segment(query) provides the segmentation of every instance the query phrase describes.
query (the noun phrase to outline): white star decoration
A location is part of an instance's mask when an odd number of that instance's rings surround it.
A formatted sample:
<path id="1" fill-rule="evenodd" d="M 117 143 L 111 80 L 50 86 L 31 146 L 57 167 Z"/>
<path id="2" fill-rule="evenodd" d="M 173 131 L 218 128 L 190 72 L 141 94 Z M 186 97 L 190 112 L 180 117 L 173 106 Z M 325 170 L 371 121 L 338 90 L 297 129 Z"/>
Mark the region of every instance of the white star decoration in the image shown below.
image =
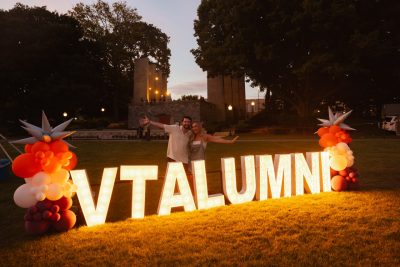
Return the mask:
<path id="1" fill-rule="evenodd" d="M 72 119 L 69 120 L 59 125 L 54 128 L 51 127 L 49 122 L 43 110 L 42 113 L 42 126 L 41 128 L 21 120 L 19 121 L 23 124 L 22 128 L 26 130 L 26 131 L 33 136 L 31 137 L 19 140 L 13 141 L 13 143 L 22 144 L 33 144 L 38 141 L 43 141 L 49 143 L 56 140 L 60 140 L 76 132 L 74 131 L 63 131 L 68 126 Z M 66 142 L 69 146 L 73 146 Z"/>
<path id="2" fill-rule="evenodd" d="M 336 125 L 345 130 L 354 130 L 356 129 L 352 128 L 346 124 L 343 123 L 345 119 L 349 117 L 349 116 L 352 112 L 352 110 L 344 114 L 338 112 L 334 114 L 331 109 L 332 108 L 328 107 L 329 119 L 327 120 L 318 118 L 319 121 L 323 123 L 319 124 L 319 125 L 323 127 L 327 127 L 331 126 Z"/>

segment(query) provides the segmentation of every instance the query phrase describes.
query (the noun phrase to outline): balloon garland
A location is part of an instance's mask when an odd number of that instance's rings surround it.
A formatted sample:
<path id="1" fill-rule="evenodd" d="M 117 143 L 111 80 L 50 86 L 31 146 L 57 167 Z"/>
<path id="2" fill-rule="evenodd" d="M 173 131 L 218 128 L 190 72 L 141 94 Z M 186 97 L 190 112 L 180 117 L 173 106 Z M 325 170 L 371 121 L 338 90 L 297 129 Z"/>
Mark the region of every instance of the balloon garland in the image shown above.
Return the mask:
<path id="1" fill-rule="evenodd" d="M 359 185 L 359 175 L 357 169 L 353 167 L 355 158 L 348 144 L 352 142 L 352 139 L 348 131 L 355 130 L 342 122 L 350 115 L 352 111 L 345 113 L 333 113 L 329 106 L 328 109 L 329 119 L 318 119 L 323 123 L 319 124 L 321 126 L 316 133 L 320 136 L 319 145 L 324 148 L 324 151 L 329 151 L 331 172 L 331 185 L 333 190 L 338 191 L 342 191 L 354 189 L 357 189 Z"/>
<path id="2" fill-rule="evenodd" d="M 32 137 L 20 140 L 14 141 L 14 143 L 25 144 L 25 152 L 14 159 L 12 166 L 12 170 L 16 177 L 25 178 L 25 184 L 18 187 L 14 194 L 14 201 L 17 206 L 28 209 L 24 217 L 25 223 L 25 228 L 28 233 L 38 235 L 43 234 L 52 229 L 56 231 L 66 231 L 72 228 L 76 222 L 76 216 L 70 209 L 72 205 L 72 197 L 76 191 L 76 186 L 69 177 L 69 170 L 74 169 L 77 163 L 77 158 L 75 154 L 69 150 L 69 144 L 62 139 L 74 133 L 75 132 L 64 132 L 64 130 L 72 120 L 67 121 L 54 128 L 51 127 L 44 112 L 42 112 L 42 128 L 33 125 L 21 120 L 23 127 Z"/>

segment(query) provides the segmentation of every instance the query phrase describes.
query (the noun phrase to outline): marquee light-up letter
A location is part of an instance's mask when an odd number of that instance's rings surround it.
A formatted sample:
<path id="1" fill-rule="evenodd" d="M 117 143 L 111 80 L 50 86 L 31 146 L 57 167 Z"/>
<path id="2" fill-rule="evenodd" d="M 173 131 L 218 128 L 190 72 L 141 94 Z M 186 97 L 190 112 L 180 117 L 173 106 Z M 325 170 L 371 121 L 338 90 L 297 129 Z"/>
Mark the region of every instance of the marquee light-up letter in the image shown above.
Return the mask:
<path id="1" fill-rule="evenodd" d="M 158 211 L 158 215 L 169 215 L 171 211 L 171 208 L 183 206 L 185 211 L 192 211 L 196 209 L 194 201 L 184 168 L 182 162 L 168 162 L 167 168 L 166 175 L 159 204 Z M 174 194 L 175 184 L 178 184 L 179 193 Z"/>
<path id="2" fill-rule="evenodd" d="M 294 155 L 295 176 L 296 186 L 296 195 L 304 195 L 304 190 L 308 193 L 320 193 L 320 173 L 319 152 L 306 152 L 307 162 L 302 153 L 295 153 Z"/>
<path id="3" fill-rule="evenodd" d="M 206 209 L 225 205 L 224 195 L 220 194 L 216 194 L 208 196 L 207 178 L 206 177 L 205 160 L 198 160 L 196 161 L 192 161 L 192 165 L 194 184 L 195 198 L 198 209 Z"/>
<path id="4" fill-rule="evenodd" d="M 145 210 L 145 198 L 146 184 L 146 180 L 157 180 L 158 170 L 158 166 L 121 166 L 120 179 L 123 180 L 133 180 L 132 187 L 132 213 L 131 218 L 144 218 Z"/>
<path id="5" fill-rule="evenodd" d="M 77 196 L 79 200 L 84 217 L 88 226 L 93 226 L 99 224 L 101 224 L 105 222 L 109 206 L 118 168 L 104 168 L 103 174 L 96 209 L 95 207 L 92 195 L 88 181 L 87 175 L 85 170 L 71 170 L 70 173 L 73 181 L 77 186 Z"/>
<path id="6" fill-rule="evenodd" d="M 262 155 L 256 156 L 257 180 L 257 187 L 256 200 L 264 200 L 268 198 L 268 195 L 273 198 L 280 198 L 282 195 L 289 198 L 292 194 L 291 159 L 291 154 L 283 154 L 281 155 L 275 155 L 274 162 L 273 164 L 271 155 Z"/>
<path id="7" fill-rule="evenodd" d="M 232 204 L 238 204 L 252 201 L 256 192 L 256 186 L 255 167 L 254 156 L 241 156 L 242 182 L 242 190 L 239 192 L 237 192 L 236 179 L 236 175 L 235 162 L 234 158 L 222 158 L 221 162 L 223 181 L 223 187 L 225 195 Z"/>
<path id="8" fill-rule="evenodd" d="M 321 160 L 321 171 L 322 175 L 321 186 L 321 190 L 324 192 L 331 192 L 331 178 L 330 169 L 329 152 L 320 152 Z"/>

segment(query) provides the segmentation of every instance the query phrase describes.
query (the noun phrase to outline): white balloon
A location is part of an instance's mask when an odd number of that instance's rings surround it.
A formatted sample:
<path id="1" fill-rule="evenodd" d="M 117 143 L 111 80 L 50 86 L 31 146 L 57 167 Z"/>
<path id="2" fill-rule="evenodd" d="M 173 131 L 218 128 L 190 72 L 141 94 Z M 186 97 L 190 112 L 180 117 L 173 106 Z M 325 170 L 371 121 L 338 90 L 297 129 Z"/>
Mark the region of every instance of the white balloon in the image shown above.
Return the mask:
<path id="1" fill-rule="evenodd" d="M 46 197 L 46 195 L 42 192 L 40 192 L 35 195 L 36 199 L 36 200 L 41 201 L 43 201 Z"/>
<path id="2" fill-rule="evenodd" d="M 17 189 L 14 193 L 14 201 L 16 205 L 22 208 L 28 208 L 34 206 L 37 202 L 37 200 L 34 193 L 30 192 L 32 188 L 30 184 L 24 184 L 17 188 Z"/>
<path id="3" fill-rule="evenodd" d="M 45 184 L 49 184 L 51 181 L 51 177 L 45 172 L 37 172 L 32 178 L 32 184 L 36 186 L 44 185 Z"/>
<path id="4" fill-rule="evenodd" d="M 30 178 L 24 178 L 25 182 L 28 184 L 32 184 L 32 177 L 28 177 Z"/>
<path id="5" fill-rule="evenodd" d="M 336 148 L 339 153 L 348 153 L 346 152 L 350 150 L 349 146 L 345 143 L 343 142 L 339 142 L 341 143 L 336 144 Z"/>
<path id="6" fill-rule="evenodd" d="M 331 168 L 337 171 L 339 171 L 343 170 L 347 167 L 348 161 L 346 157 L 338 155 L 339 156 L 331 157 L 330 160 L 330 164 Z"/>
<path id="7" fill-rule="evenodd" d="M 46 193 L 46 196 L 49 200 L 54 201 L 58 200 L 59 199 L 63 196 L 63 186 L 60 185 L 55 183 L 51 183 L 53 184 L 49 184 L 48 189 Z"/>
<path id="8" fill-rule="evenodd" d="M 48 185 L 42 185 L 39 187 L 41 192 L 46 192 L 48 189 Z"/>
<path id="9" fill-rule="evenodd" d="M 60 170 L 56 172 L 51 175 L 51 181 L 52 183 L 56 183 L 62 185 L 63 185 L 68 181 L 69 177 L 69 173 L 68 171 L 64 169 L 60 169 Z"/>

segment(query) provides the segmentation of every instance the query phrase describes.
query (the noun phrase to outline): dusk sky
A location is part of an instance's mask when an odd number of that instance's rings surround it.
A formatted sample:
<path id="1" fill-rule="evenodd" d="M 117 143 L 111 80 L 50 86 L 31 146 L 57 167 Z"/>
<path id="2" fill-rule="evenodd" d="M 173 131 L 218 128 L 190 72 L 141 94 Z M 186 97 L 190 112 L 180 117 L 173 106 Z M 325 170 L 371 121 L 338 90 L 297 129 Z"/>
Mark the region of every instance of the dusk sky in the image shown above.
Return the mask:
<path id="1" fill-rule="evenodd" d="M 168 87 L 174 100 L 185 94 L 200 95 L 207 97 L 206 84 L 206 75 L 195 62 L 194 58 L 190 50 L 197 47 L 196 41 L 194 35 L 193 22 L 197 15 L 197 8 L 201 1 L 195 0 L 126 0 L 128 6 L 137 8 L 138 12 L 146 22 L 154 24 L 170 37 L 169 47 L 171 50 L 171 57 L 170 61 L 171 67 L 171 71 L 168 83 Z M 10 9 L 18 2 L 31 6 L 47 6 L 48 10 L 61 13 L 65 13 L 73 7 L 76 3 L 81 2 L 88 4 L 96 2 L 95 0 L 22 0 L 18 1 L 10 0 L 0 0 L 0 9 Z M 258 98 L 258 90 L 246 85 L 246 98 Z M 106 1 L 111 3 L 116 1 Z M 261 98 L 264 93 L 260 93 Z"/>

